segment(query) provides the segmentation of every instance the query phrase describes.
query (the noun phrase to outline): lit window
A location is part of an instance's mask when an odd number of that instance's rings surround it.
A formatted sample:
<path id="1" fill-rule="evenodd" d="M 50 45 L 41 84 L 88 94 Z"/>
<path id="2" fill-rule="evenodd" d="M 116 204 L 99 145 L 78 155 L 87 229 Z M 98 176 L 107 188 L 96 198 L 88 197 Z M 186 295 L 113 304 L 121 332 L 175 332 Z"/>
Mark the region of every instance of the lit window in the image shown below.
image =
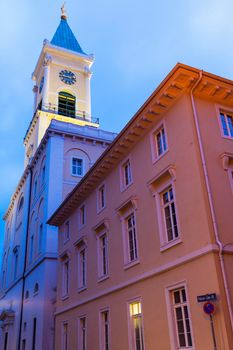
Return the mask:
<path id="1" fill-rule="evenodd" d="M 159 156 L 163 154 L 167 149 L 167 144 L 165 131 L 164 127 L 161 127 L 159 131 L 154 134 L 155 136 L 156 146 L 157 156 Z"/>
<path id="2" fill-rule="evenodd" d="M 168 189 L 161 194 L 163 212 L 164 216 L 166 232 L 166 236 L 167 242 L 173 241 L 174 240 L 179 237 L 179 235 L 177 223 L 177 219 L 175 206 L 173 189 L 171 185 Z"/>
<path id="3" fill-rule="evenodd" d="M 82 245 L 78 248 L 78 289 L 81 290 L 85 289 L 86 287 L 86 247 L 84 244 L 80 244 Z"/>
<path id="4" fill-rule="evenodd" d="M 65 241 L 69 240 L 70 236 L 70 225 L 69 221 L 67 221 L 64 226 L 65 226 L 64 229 L 64 242 L 67 242 Z"/>
<path id="5" fill-rule="evenodd" d="M 63 260 L 62 265 L 63 263 L 63 273 L 62 290 L 62 297 L 64 297 L 68 296 L 69 292 L 69 285 L 70 267 L 70 261 L 68 257 L 67 257 Z"/>
<path id="6" fill-rule="evenodd" d="M 138 350 L 144 350 L 144 341 L 143 332 L 142 317 L 141 306 L 141 302 L 137 301 L 130 304 L 131 330 L 132 339 L 133 349 Z"/>
<path id="7" fill-rule="evenodd" d="M 76 110 L 75 112 L 76 97 L 66 92 L 62 92 L 64 91 L 60 92 L 59 91 L 58 102 L 58 113 L 59 115 L 63 115 L 68 117 L 75 118 Z"/>
<path id="8" fill-rule="evenodd" d="M 133 213 L 129 215 L 125 220 L 127 234 L 128 252 L 128 258 L 129 262 L 131 262 L 137 259 L 138 256 L 137 249 L 136 228 L 135 225 L 135 218 L 134 213 Z"/>
<path id="9" fill-rule="evenodd" d="M 99 187 L 97 193 L 97 203 L 98 201 L 97 205 L 98 211 L 103 210 L 101 209 L 105 208 L 106 204 L 106 200 L 105 196 L 106 198 L 105 191 L 105 185 L 103 185 Z"/>
<path id="10" fill-rule="evenodd" d="M 220 119 L 222 128 L 222 132 L 224 136 L 228 137 L 233 138 L 233 117 L 231 115 L 221 112 L 220 115 Z"/>
<path id="11" fill-rule="evenodd" d="M 177 344 L 179 349 L 182 348 L 186 349 L 192 347 L 192 337 L 190 323 L 190 319 L 188 306 L 187 301 L 185 288 L 181 286 L 181 288 L 171 291 L 171 293 L 173 308 L 175 324 L 175 327 L 174 327 L 177 339 Z"/>
<path id="12" fill-rule="evenodd" d="M 99 260 L 98 262 L 99 276 L 100 278 L 108 276 L 108 238 L 106 233 L 103 234 L 98 236 L 98 246 L 99 252 L 98 256 Z"/>
<path id="13" fill-rule="evenodd" d="M 109 350 L 110 348 L 110 327 L 109 314 L 109 310 L 105 310 L 100 313 L 100 323 L 101 321 L 100 328 L 100 337 L 101 347 L 99 347 L 103 350 Z"/>
<path id="14" fill-rule="evenodd" d="M 84 172 L 83 167 L 84 166 L 83 163 L 83 159 L 78 158 L 74 158 L 73 156 L 72 161 L 72 175 L 75 176 L 83 176 Z"/>
<path id="15" fill-rule="evenodd" d="M 86 317 L 81 317 L 79 320 L 79 328 L 78 345 L 78 349 L 82 350 L 86 350 L 87 348 L 86 344 L 87 338 L 87 324 Z"/>
<path id="16" fill-rule="evenodd" d="M 62 350 L 68 350 L 68 323 L 66 322 L 64 323 L 63 324 L 62 340 Z"/>

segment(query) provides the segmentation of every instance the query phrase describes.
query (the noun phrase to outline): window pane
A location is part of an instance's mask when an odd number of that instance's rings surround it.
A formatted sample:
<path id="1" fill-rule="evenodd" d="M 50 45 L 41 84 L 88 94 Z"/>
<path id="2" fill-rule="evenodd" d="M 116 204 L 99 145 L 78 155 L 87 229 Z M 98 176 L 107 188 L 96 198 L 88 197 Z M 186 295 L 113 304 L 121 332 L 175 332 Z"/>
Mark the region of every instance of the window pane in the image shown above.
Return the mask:
<path id="1" fill-rule="evenodd" d="M 231 134 L 229 135 L 233 137 L 233 118 L 231 116 L 227 116 L 227 120 L 230 133 Z"/>
<path id="2" fill-rule="evenodd" d="M 225 136 L 229 136 L 229 135 L 228 131 L 225 117 L 223 113 L 221 113 L 220 116 L 222 126 L 223 132 L 223 133 Z"/>

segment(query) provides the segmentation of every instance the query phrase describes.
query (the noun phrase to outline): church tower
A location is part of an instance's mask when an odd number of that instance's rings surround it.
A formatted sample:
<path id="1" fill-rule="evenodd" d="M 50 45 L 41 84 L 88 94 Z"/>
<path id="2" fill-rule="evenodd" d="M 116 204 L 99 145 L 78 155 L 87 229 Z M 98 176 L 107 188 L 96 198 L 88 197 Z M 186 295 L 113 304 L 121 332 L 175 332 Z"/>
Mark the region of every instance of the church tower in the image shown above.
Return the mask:
<path id="1" fill-rule="evenodd" d="M 60 23 L 51 41 L 44 40 L 44 44 L 34 71 L 31 78 L 36 82 L 33 89 L 34 95 L 34 112 L 32 120 L 24 138 L 25 152 L 25 167 L 29 164 L 52 119 L 83 126 L 87 125 L 96 128 L 100 127 L 97 119 L 91 117 L 90 79 L 92 74 L 91 69 L 94 59 L 93 55 L 86 54 L 82 49 L 69 26 L 65 9 L 63 4 Z"/>

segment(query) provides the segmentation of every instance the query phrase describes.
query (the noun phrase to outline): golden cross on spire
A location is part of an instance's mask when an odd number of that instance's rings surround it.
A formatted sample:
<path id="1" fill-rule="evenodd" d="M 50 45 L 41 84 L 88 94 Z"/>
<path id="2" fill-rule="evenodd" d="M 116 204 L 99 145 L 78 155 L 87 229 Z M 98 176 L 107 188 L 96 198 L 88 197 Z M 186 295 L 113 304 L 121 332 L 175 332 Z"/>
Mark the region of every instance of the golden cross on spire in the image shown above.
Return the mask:
<path id="1" fill-rule="evenodd" d="M 67 15 L 66 8 L 65 9 L 66 2 L 64 2 L 61 8 L 61 18 L 66 20 L 67 19 Z"/>

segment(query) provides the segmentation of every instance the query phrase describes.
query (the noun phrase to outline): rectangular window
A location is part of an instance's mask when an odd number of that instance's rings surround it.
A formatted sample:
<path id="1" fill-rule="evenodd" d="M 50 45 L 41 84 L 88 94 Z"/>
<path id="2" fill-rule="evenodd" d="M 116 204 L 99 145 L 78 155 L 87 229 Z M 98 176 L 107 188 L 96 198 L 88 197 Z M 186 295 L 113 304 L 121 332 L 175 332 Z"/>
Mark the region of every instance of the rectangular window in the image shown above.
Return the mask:
<path id="1" fill-rule="evenodd" d="M 43 252 L 42 251 L 43 236 L 43 224 L 40 224 L 39 229 L 39 253 Z"/>
<path id="2" fill-rule="evenodd" d="M 222 132 L 224 136 L 228 137 L 233 138 L 233 117 L 231 115 L 221 112 L 220 115 L 220 120 L 222 128 Z"/>
<path id="3" fill-rule="evenodd" d="M 37 192 L 37 180 L 36 178 L 34 185 L 34 198 L 36 196 Z"/>
<path id="4" fill-rule="evenodd" d="M 126 187 L 131 184 L 132 180 L 131 169 L 130 161 L 128 159 L 127 162 L 123 164 L 122 168 L 123 170 L 123 183 L 124 187 Z"/>
<path id="5" fill-rule="evenodd" d="M 26 350 L 26 339 L 23 339 L 22 342 L 22 350 Z"/>
<path id="6" fill-rule="evenodd" d="M 135 350 L 144 350 L 144 345 L 143 328 L 142 321 L 141 302 L 137 301 L 130 304 L 130 316 L 131 332 L 133 348 Z"/>
<path id="7" fill-rule="evenodd" d="M 86 218 L 86 214 L 85 205 L 82 205 L 79 209 L 79 219 L 78 217 L 79 221 L 79 226 L 84 226 L 85 224 Z"/>
<path id="8" fill-rule="evenodd" d="M 109 350 L 110 348 L 110 327 L 109 314 L 109 310 L 105 310 L 100 313 L 100 336 L 101 346 L 101 350 Z"/>
<path id="9" fill-rule="evenodd" d="M 128 249 L 129 258 L 129 262 L 136 260 L 138 256 L 137 249 L 136 229 L 135 224 L 135 218 L 134 213 L 131 213 L 125 220 L 127 233 Z"/>
<path id="10" fill-rule="evenodd" d="M 171 294 L 173 309 L 175 325 L 175 331 L 177 339 L 178 348 L 185 349 L 192 347 L 192 336 L 191 332 L 189 312 L 187 300 L 185 287 L 181 287 L 181 288 L 171 291 Z"/>
<path id="11" fill-rule="evenodd" d="M 167 149 L 167 144 L 165 131 L 164 127 L 161 127 L 159 131 L 155 133 L 156 148 L 157 152 L 157 156 L 159 156 L 163 154 Z"/>
<path id="12" fill-rule="evenodd" d="M 81 289 L 85 288 L 86 286 L 86 248 L 87 247 L 83 246 L 78 250 L 78 288 Z"/>
<path id="13" fill-rule="evenodd" d="M 33 329 L 32 344 L 32 350 L 35 350 L 36 344 L 36 339 L 37 323 L 37 318 L 33 318 Z"/>
<path id="14" fill-rule="evenodd" d="M 179 235 L 177 223 L 177 219 L 175 206 L 173 189 L 171 185 L 168 189 L 161 194 L 162 206 L 164 217 L 166 233 L 166 237 L 167 241 L 168 242 L 172 241 L 179 237 Z"/>
<path id="15" fill-rule="evenodd" d="M 64 241 L 67 242 L 65 241 L 69 240 L 70 236 L 70 224 L 68 220 L 65 224 L 64 231 Z"/>
<path id="16" fill-rule="evenodd" d="M 83 176 L 84 173 L 83 168 L 83 159 L 78 158 L 74 158 L 73 156 L 72 161 L 72 175 L 75 176 Z"/>
<path id="17" fill-rule="evenodd" d="M 79 320 L 79 329 L 78 346 L 79 344 L 78 349 L 82 350 L 86 350 L 87 348 L 86 344 L 87 338 L 87 322 L 86 317 L 81 317 Z"/>
<path id="18" fill-rule="evenodd" d="M 99 265 L 98 263 L 99 271 L 99 278 L 104 277 L 108 275 L 108 238 L 106 232 L 98 237 L 99 259 Z"/>
<path id="19" fill-rule="evenodd" d="M 99 211 L 104 208 L 105 208 L 106 203 L 105 192 L 105 185 L 101 185 L 103 186 L 99 187 L 97 194 L 97 200 L 98 204 L 97 202 L 98 211 Z"/>
<path id="20" fill-rule="evenodd" d="M 67 296 L 69 293 L 69 281 L 70 267 L 70 263 L 69 259 L 67 259 L 63 261 L 63 281 L 62 288 L 63 286 L 62 295 L 63 297 Z"/>
<path id="21" fill-rule="evenodd" d="M 62 350 L 68 350 L 68 323 L 63 323 L 62 336 Z"/>
<path id="22" fill-rule="evenodd" d="M 18 270 L 18 252 L 17 252 L 13 255 L 15 255 L 14 262 L 14 279 L 16 279 Z"/>
<path id="23" fill-rule="evenodd" d="M 44 184 L 45 180 L 45 164 L 42 169 L 42 184 Z"/>
<path id="24" fill-rule="evenodd" d="M 30 239 L 30 262 L 31 262 L 33 258 L 34 248 L 34 235 L 32 235 Z"/>

